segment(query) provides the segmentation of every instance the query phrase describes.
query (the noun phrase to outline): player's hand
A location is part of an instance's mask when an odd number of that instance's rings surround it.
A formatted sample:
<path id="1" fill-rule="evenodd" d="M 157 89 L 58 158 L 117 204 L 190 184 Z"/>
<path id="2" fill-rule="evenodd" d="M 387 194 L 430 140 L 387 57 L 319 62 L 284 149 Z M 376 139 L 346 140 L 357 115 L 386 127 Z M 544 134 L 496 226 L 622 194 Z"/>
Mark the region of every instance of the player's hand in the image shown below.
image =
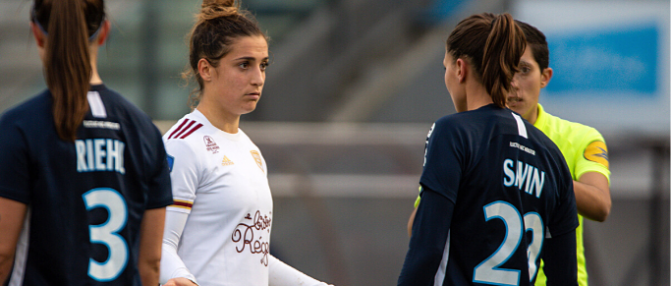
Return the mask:
<path id="1" fill-rule="evenodd" d="M 186 278 L 180 277 L 175 278 L 169 279 L 167 283 L 163 284 L 163 286 L 198 286 L 194 282 Z"/>

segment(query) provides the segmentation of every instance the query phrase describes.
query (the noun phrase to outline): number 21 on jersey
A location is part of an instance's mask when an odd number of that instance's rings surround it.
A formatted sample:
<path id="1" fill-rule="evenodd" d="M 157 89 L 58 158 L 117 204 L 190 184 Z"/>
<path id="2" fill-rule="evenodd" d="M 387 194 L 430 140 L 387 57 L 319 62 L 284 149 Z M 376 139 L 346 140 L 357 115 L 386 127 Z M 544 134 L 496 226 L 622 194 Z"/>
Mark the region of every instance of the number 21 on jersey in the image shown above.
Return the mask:
<path id="1" fill-rule="evenodd" d="M 544 235 L 543 231 L 544 229 L 543 222 L 538 213 L 534 212 L 526 213 L 523 218 L 515 207 L 509 203 L 504 201 L 495 201 L 483 207 L 486 221 L 493 219 L 498 219 L 502 220 L 506 227 L 506 232 L 504 240 L 496 251 L 490 256 L 475 267 L 474 272 L 473 282 L 501 285 L 519 285 L 520 271 L 516 269 L 510 269 L 500 268 L 501 265 L 508 261 L 519 246 L 522 239 L 527 231 L 532 231 L 532 240 L 527 249 L 528 266 L 530 281 L 534 278 L 537 269 L 536 262 L 542 246 Z"/>
<path id="2" fill-rule="evenodd" d="M 92 258 L 89 259 L 89 266 L 88 275 L 95 280 L 104 282 L 116 279 L 125 268 L 128 261 L 128 247 L 124 238 L 117 233 L 124 228 L 127 222 L 127 207 L 123 196 L 116 190 L 109 188 L 97 188 L 88 191 L 82 195 L 87 211 L 101 207 L 106 209 L 108 214 L 107 220 L 103 224 L 89 226 L 90 239 L 92 243 L 101 244 L 105 245 L 108 249 L 109 253 L 107 260 L 101 263 Z"/>

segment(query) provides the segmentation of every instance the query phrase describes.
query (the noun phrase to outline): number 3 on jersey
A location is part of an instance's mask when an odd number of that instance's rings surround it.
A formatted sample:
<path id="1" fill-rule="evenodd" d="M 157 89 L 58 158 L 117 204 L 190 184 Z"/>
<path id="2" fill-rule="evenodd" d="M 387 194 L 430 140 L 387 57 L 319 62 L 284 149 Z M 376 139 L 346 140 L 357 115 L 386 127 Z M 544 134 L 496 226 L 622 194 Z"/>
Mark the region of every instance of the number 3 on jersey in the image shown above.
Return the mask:
<path id="1" fill-rule="evenodd" d="M 485 217 L 487 221 L 494 218 L 501 219 L 504 223 L 506 227 L 506 234 L 504 240 L 496 251 L 489 257 L 483 261 L 474 268 L 474 273 L 473 282 L 501 285 L 519 285 L 520 274 L 519 270 L 512 269 L 498 268 L 509 259 L 516 250 L 527 231 L 532 231 L 532 240 L 527 250 L 528 265 L 530 281 L 533 280 L 536 273 L 536 262 L 542 246 L 543 238 L 543 224 L 542 220 L 538 214 L 534 212 L 530 212 L 524 215 L 523 222 L 519 211 L 512 205 L 504 201 L 497 201 L 484 206 Z"/>
<path id="2" fill-rule="evenodd" d="M 126 266 L 128 259 L 128 247 L 126 241 L 117 232 L 125 227 L 127 220 L 127 207 L 124 199 L 116 190 L 108 188 L 96 188 L 87 192 L 82 195 L 87 211 L 95 208 L 102 207 L 106 209 L 108 213 L 108 220 L 102 224 L 89 226 L 90 238 L 91 242 L 105 245 L 108 249 L 109 253 L 107 260 L 101 263 L 92 258 L 89 261 L 89 266 L 88 275 L 92 278 L 98 281 L 110 281 L 116 279 Z"/>

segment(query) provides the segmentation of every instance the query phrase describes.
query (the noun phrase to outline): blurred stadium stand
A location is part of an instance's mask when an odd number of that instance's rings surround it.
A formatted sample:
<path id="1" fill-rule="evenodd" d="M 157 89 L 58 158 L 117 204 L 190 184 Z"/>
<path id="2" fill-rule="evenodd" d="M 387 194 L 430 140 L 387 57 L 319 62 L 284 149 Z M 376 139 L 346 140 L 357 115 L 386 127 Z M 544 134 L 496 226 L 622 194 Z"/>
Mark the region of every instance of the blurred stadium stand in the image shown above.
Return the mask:
<path id="1" fill-rule="evenodd" d="M 318 278 L 340 285 L 395 285 L 407 248 L 406 222 L 416 195 L 426 134 L 432 122 L 455 111 L 444 86 L 442 61 L 446 36 L 458 20 L 473 13 L 510 11 L 525 1 L 354 0 L 243 0 L 243 5 L 253 12 L 270 37 L 271 59 L 263 99 L 255 112 L 244 116 L 241 126 L 260 147 L 268 163 L 270 180 L 275 199 L 273 252 L 291 265 Z M 647 128 L 622 129 L 617 126 L 598 125 L 609 145 L 613 205 L 611 215 L 605 223 L 585 222 L 585 237 L 590 285 L 669 285 L 669 111 L 654 133 Z M 107 0 L 113 30 L 108 44 L 100 50 L 99 69 L 105 83 L 148 112 L 163 131 L 189 110 L 187 99 L 191 87 L 186 87 L 180 75 L 187 63 L 187 35 L 201 1 L 167 0 Z M 0 0 L 0 112 L 25 100 L 45 88 L 40 61 L 28 27 L 30 1 Z M 666 74 L 659 83 L 668 109 L 669 64 L 667 55 L 658 58 Z M 622 1 L 618 3 L 663 3 L 668 10 L 668 0 Z M 613 6 L 607 1 L 586 1 L 593 5 Z M 602 109 L 601 113 L 621 113 L 620 109 Z M 546 106 L 549 112 L 560 116 L 562 111 Z"/>

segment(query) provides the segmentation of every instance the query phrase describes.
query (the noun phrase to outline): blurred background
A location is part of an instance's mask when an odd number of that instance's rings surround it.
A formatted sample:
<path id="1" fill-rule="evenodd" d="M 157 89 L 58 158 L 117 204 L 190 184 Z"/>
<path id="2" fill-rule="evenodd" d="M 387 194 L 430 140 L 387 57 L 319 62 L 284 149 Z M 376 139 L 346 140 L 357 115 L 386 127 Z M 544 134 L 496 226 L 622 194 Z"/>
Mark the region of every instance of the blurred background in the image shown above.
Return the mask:
<path id="1" fill-rule="evenodd" d="M 408 245 L 406 224 L 417 194 L 425 137 L 433 121 L 455 111 L 443 82 L 444 43 L 449 32 L 459 20 L 478 12 L 508 13 L 539 28 L 548 38 L 554 77 L 539 100 L 549 113 L 597 128 L 605 136 L 610 152 L 612 213 L 604 224 L 585 220 L 585 246 L 590 285 L 669 285 L 669 133 L 670 129 L 669 62 L 669 0 L 626 1 L 362 0 L 246 0 L 241 4 L 252 12 L 270 37 L 271 62 L 262 99 L 256 111 L 244 116 L 241 125 L 266 156 L 275 204 L 272 252 L 287 263 L 315 277 L 339 285 L 395 285 Z M 98 64 L 103 81 L 148 113 L 163 131 L 189 111 L 187 100 L 191 88 L 179 77 L 187 62 L 186 37 L 202 2 L 191 0 L 108 0 L 106 4 L 114 27 L 109 40 L 101 49 Z M 30 0 L 0 0 L 0 113 L 45 89 L 42 68 L 29 28 Z"/>

